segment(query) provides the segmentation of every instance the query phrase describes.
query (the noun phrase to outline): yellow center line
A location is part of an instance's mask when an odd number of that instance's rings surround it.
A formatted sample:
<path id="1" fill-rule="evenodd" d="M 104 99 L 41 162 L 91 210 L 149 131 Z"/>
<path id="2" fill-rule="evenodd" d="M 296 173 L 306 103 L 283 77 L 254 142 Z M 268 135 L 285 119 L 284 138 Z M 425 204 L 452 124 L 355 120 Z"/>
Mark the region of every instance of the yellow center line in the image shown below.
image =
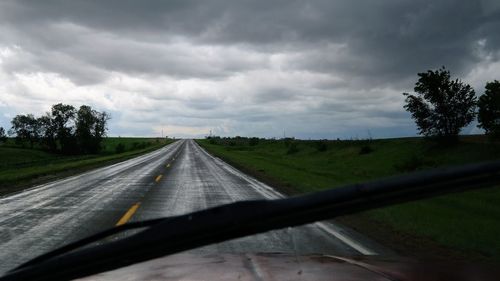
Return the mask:
<path id="1" fill-rule="evenodd" d="M 139 207 L 140 203 L 139 202 L 135 204 L 122 216 L 122 217 L 116 224 L 116 226 L 119 226 L 124 224 L 128 222 L 137 210 Z"/>
<path id="2" fill-rule="evenodd" d="M 159 182 L 163 176 L 164 175 L 159 174 L 161 175 L 159 175 L 155 178 L 155 182 Z"/>

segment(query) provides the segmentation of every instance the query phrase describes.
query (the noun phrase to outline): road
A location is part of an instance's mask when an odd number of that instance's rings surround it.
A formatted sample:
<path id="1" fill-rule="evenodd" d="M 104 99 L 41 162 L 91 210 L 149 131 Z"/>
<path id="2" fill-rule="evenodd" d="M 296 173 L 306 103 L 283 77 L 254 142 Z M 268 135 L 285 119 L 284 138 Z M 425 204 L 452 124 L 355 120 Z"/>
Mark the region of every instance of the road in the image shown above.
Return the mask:
<path id="1" fill-rule="evenodd" d="M 68 243 L 121 223 L 181 214 L 235 201 L 252 199 L 275 198 L 282 196 L 270 187 L 240 172 L 217 158 L 213 157 L 191 140 L 180 140 L 154 152 L 110 166 L 65 179 L 32 188 L 16 194 L 0 198 L 0 274 L 31 258 Z M 319 253 L 342 255 L 375 254 L 375 249 L 351 237 L 351 233 L 338 225 L 327 223 L 317 223 L 304 226 L 275 231 L 234 240 L 193 250 L 210 253 L 281 252 L 302 254 Z"/>

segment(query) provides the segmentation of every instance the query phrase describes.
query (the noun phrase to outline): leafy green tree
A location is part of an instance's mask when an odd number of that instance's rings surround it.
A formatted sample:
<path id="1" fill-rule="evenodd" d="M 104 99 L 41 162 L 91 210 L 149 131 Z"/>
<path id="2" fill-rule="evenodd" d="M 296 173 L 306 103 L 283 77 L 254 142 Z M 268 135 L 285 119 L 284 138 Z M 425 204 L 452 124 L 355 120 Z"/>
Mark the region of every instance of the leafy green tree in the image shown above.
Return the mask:
<path id="1" fill-rule="evenodd" d="M 75 108 L 71 105 L 67 105 L 60 103 L 59 104 L 53 105 L 51 110 L 52 120 L 56 134 L 56 137 L 59 142 L 62 153 L 68 154 L 72 154 L 76 153 L 78 149 L 76 139 L 74 135 L 74 127 L 76 112 Z"/>
<path id="2" fill-rule="evenodd" d="M 6 130 L 2 127 L 0 127 L 0 142 L 6 142 L 7 138 L 5 131 Z"/>
<path id="3" fill-rule="evenodd" d="M 40 136 L 42 144 L 46 146 L 49 150 L 54 152 L 57 150 L 57 146 L 56 133 L 57 133 L 55 124 L 50 113 L 47 113 L 47 114 L 38 118 L 37 120 L 40 127 Z"/>
<path id="4" fill-rule="evenodd" d="M 430 70 L 424 73 L 418 73 L 419 78 L 415 86 L 414 90 L 416 94 L 403 93 L 406 98 L 406 104 L 404 108 L 411 113 L 419 130 L 419 134 L 429 137 L 438 137 L 446 140 L 455 141 L 462 128 L 471 123 L 475 116 L 476 99 L 474 89 L 469 85 L 464 83 L 458 79 L 454 80 L 450 80 L 450 72 L 444 68 L 434 71 Z"/>
<path id="5" fill-rule="evenodd" d="M 16 140 L 19 144 L 19 142 L 24 143 L 25 141 L 29 142 L 31 148 L 33 148 L 35 141 L 36 143 L 39 139 L 40 132 L 39 131 L 40 128 L 36 118 L 31 114 L 25 115 L 18 115 L 13 118 L 11 122 L 12 126 L 11 130 L 16 136 Z"/>
<path id="6" fill-rule="evenodd" d="M 111 116 L 106 112 L 95 112 L 96 121 L 94 129 L 94 135 L 97 140 L 98 140 L 99 144 L 102 140 L 107 134 L 108 127 L 107 126 L 108 122 L 111 118 Z"/>
<path id="7" fill-rule="evenodd" d="M 76 136 L 81 153 L 93 153 L 98 151 L 98 145 L 95 141 L 93 132 L 95 125 L 97 121 L 94 112 L 91 107 L 86 105 L 82 105 L 79 109 L 77 113 L 76 122 Z"/>
<path id="8" fill-rule="evenodd" d="M 496 80 L 495 81 L 487 83 L 485 87 L 485 93 L 479 98 L 478 105 L 479 108 L 478 113 L 478 119 L 479 127 L 484 129 L 486 133 L 491 136 L 496 138 L 500 137 L 500 82 Z"/>
<path id="9" fill-rule="evenodd" d="M 65 154 L 88 153 L 98 153 L 101 148 L 101 143 L 107 132 L 107 123 L 110 118 L 109 114 L 105 112 L 99 112 L 86 105 L 82 105 L 78 111 L 72 106 L 60 103 L 52 106 L 51 111 L 36 119 L 32 114 L 24 115 L 18 115 L 11 120 L 12 127 L 8 134 L 16 135 L 16 141 L 23 144 L 29 142 L 32 148 L 35 142 L 39 142 L 43 147 L 47 148 L 51 151 L 59 151 Z M 0 127 L 2 135 L 5 135 L 4 129 Z"/>
<path id="10" fill-rule="evenodd" d="M 102 113 L 92 109 L 91 107 L 86 105 L 82 105 L 79 109 L 77 113 L 76 124 L 76 135 L 81 152 L 86 153 L 98 153 L 101 148 L 101 144 L 102 140 L 106 133 L 107 127 L 107 122 L 109 119 L 109 115 L 105 112 Z"/>

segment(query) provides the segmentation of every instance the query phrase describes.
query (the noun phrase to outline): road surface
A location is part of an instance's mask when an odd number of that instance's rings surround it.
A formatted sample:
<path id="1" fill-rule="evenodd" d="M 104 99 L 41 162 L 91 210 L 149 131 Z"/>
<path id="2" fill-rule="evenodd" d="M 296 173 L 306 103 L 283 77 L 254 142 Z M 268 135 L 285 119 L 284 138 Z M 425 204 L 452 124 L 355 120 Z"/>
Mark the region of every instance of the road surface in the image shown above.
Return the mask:
<path id="1" fill-rule="evenodd" d="M 16 194 L 0 198 L 0 275 L 19 264 L 50 250 L 121 223 L 181 214 L 235 201 L 252 199 L 275 198 L 281 195 L 268 186 L 240 172 L 217 158 L 213 157 L 191 140 L 180 140 L 154 152 L 110 166 L 58 181 L 32 188 Z M 310 225 L 275 231 L 204 247 L 193 251 L 212 253 L 281 252 L 302 254 L 319 253 L 341 255 L 376 254 L 374 248 L 360 242 L 339 226 L 328 223 L 317 223 Z"/>

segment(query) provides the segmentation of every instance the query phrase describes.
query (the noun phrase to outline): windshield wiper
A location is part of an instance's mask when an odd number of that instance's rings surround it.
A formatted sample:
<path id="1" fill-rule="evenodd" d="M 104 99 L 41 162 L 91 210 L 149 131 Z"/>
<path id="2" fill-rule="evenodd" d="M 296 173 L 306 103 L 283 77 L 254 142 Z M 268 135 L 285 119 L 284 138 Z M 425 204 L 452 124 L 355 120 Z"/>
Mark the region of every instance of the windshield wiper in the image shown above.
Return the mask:
<path id="1" fill-rule="evenodd" d="M 158 218 L 160 219 L 155 219 L 129 223 L 117 226 L 103 231 L 87 237 L 54 250 L 34 258 L 27 262 L 22 264 L 13 270 L 16 270 L 30 266 L 60 255 L 74 250 L 80 248 L 108 237 L 119 233 L 134 229 L 145 228 L 169 219 L 167 218 Z"/>
<path id="2" fill-rule="evenodd" d="M 245 201 L 224 205 L 184 215 L 131 224 L 117 229 L 112 229 L 77 242 L 37 258 L 21 266 L 10 272 L 0 280 L 67 280 L 87 276 L 140 262 L 231 239 L 287 227 L 300 225 L 385 206 L 475 188 L 493 186 L 500 182 L 500 161 L 467 165 L 461 167 L 424 171 L 362 184 L 356 184 L 319 192 L 284 199 Z M 101 245 L 76 249 L 112 234 L 137 227 L 147 227 L 147 229 L 128 237 Z"/>

